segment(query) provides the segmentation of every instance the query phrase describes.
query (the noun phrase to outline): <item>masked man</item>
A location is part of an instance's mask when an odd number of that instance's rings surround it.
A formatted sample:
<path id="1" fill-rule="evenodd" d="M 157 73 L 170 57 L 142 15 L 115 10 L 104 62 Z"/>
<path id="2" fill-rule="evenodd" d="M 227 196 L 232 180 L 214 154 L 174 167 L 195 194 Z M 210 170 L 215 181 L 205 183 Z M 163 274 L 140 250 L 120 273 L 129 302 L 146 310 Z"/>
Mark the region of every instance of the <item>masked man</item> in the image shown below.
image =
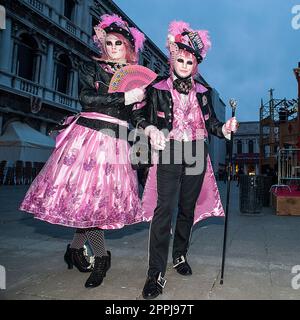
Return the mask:
<path id="1" fill-rule="evenodd" d="M 235 118 L 231 118 L 225 123 L 220 122 L 217 118 L 211 102 L 210 90 L 195 79 L 198 66 L 202 61 L 211 45 L 207 30 L 192 30 L 187 22 L 175 21 L 170 24 L 167 44 L 170 54 L 170 76 L 155 83 L 147 90 L 147 104 L 135 112 L 141 113 L 138 125 L 150 139 L 152 149 L 157 151 L 157 164 L 150 169 L 143 196 L 143 207 L 148 217 L 153 216 L 150 231 L 148 276 L 143 291 L 143 298 L 152 299 L 161 294 L 166 282 L 164 276 L 166 271 L 168 255 L 172 217 L 173 212 L 178 208 L 172 254 L 173 266 L 180 275 L 186 276 L 192 274 L 192 270 L 187 261 L 187 256 L 192 228 L 195 223 L 207 217 L 214 216 L 225 216 L 207 149 L 210 134 L 223 138 L 230 139 L 230 133 L 237 130 L 238 124 Z"/>

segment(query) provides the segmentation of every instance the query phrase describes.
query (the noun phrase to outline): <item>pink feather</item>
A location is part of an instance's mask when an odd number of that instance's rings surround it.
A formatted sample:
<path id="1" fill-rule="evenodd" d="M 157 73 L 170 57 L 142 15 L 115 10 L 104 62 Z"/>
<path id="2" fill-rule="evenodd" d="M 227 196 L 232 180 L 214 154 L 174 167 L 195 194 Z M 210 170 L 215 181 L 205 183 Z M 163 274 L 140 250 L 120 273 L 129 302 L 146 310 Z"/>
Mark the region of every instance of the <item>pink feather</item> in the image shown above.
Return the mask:
<path id="1" fill-rule="evenodd" d="M 110 14 L 105 14 L 101 16 L 101 22 L 99 23 L 99 27 L 108 26 L 114 22 L 118 24 L 124 24 L 124 20 L 123 22 L 122 18 L 115 14 L 109 15 Z"/>
<path id="2" fill-rule="evenodd" d="M 196 31 L 199 35 L 204 45 L 204 47 L 201 54 L 204 59 L 208 51 L 211 47 L 211 43 L 209 35 L 209 32 L 206 30 L 196 30 Z"/>
<path id="3" fill-rule="evenodd" d="M 187 23 L 183 21 L 172 21 L 169 26 L 169 28 L 168 32 L 174 36 L 178 35 L 176 34 L 181 34 L 184 30 L 185 29 L 190 29 L 190 25 Z"/>
<path id="4" fill-rule="evenodd" d="M 145 38 L 144 34 L 137 29 L 132 27 L 130 30 L 131 33 L 134 38 L 135 44 L 135 51 L 137 54 L 139 50 L 142 50 L 144 44 Z"/>

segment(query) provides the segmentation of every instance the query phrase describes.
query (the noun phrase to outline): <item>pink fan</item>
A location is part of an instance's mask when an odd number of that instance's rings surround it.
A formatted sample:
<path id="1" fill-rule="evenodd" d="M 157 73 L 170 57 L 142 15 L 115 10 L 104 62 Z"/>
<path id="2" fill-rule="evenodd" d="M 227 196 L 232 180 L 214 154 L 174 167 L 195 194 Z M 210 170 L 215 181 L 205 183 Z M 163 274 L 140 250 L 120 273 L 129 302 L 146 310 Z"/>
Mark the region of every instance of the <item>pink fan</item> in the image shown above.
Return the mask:
<path id="1" fill-rule="evenodd" d="M 156 79 L 157 74 L 151 70 L 143 66 L 137 65 L 128 65 L 116 71 L 110 82 L 108 93 L 122 92 L 126 92 L 133 89 L 140 87 L 149 85 L 152 81 Z"/>

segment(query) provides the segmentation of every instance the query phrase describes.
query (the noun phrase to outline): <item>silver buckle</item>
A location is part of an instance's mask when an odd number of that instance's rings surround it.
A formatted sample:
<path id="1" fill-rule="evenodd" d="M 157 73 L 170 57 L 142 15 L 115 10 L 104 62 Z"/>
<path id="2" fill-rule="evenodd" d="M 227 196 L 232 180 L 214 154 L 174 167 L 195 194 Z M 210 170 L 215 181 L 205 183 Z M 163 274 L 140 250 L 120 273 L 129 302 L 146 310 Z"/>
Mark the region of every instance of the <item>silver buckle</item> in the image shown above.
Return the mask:
<path id="1" fill-rule="evenodd" d="M 185 257 L 182 255 L 174 261 L 177 263 L 174 265 L 173 264 L 173 268 L 175 268 L 179 265 L 185 262 L 186 262 Z"/>
<path id="2" fill-rule="evenodd" d="M 163 289 L 165 287 L 167 280 L 164 279 L 161 275 L 161 274 L 160 272 L 157 280 L 157 282 Z"/>
<path id="3" fill-rule="evenodd" d="M 84 250 L 83 253 L 86 259 L 90 264 L 90 266 L 86 269 L 92 269 L 94 267 L 95 257 L 96 256 L 89 256 L 88 253 L 87 246 L 85 245 L 83 246 Z"/>

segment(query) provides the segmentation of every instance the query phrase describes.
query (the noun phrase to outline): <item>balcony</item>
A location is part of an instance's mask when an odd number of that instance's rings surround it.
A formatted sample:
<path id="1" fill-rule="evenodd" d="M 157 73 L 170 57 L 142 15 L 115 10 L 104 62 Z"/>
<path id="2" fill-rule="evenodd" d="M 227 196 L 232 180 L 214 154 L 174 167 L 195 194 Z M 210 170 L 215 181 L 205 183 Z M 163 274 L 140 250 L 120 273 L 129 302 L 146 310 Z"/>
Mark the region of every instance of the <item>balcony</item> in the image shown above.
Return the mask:
<path id="1" fill-rule="evenodd" d="M 27 93 L 31 95 L 40 96 L 41 92 L 41 88 L 39 86 L 32 82 L 21 78 L 14 77 L 12 81 L 12 87 L 19 90 Z"/>
<path id="2" fill-rule="evenodd" d="M 78 112 L 81 110 L 81 106 L 78 100 L 73 97 L 64 94 L 40 85 L 29 80 L 21 78 L 17 76 L 1 71 L 0 72 L 0 88 L 7 91 L 30 98 L 32 96 L 36 96 L 41 98 L 43 103 L 47 103 L 47 104 L 73 112 Z"/>
<path id="3" fill-rule="evenodd" d="M 28 0 L 29 4 L 41 12 L 43 12 L 44 5 L 45 4 L 37 0 Z"/>

